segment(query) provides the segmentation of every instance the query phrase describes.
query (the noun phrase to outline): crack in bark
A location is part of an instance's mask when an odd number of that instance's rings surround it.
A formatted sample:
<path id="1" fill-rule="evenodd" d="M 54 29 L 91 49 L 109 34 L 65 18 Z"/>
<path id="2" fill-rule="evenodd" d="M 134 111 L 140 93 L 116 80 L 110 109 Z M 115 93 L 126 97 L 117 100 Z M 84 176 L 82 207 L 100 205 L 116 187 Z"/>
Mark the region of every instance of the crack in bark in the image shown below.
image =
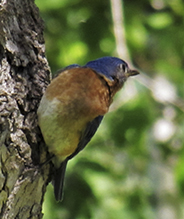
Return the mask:
<path id="1" fill-rule="evenodd" d="M 0 117 L 0 161 L 2 182 L 0 190 L 0 218 L 5 219 L 10 219 L 19 218 L 23 219 L 32 218 L 42 218 L 41 207 L 46 186 L 50 179 L 50 168 L 46 165 L 40 169 L 38 165 L 40 160 L 46 160 L 47 152 L 44 145 L 43 139 L 37 124 L 37 117 L 36 113 L 42 94 L 49 82 L 50 78 L 50 70 L 45 55 L 45 51 L 43 35 L 43 23 L 40 18 L 38 10 L 33 1 L 24 0 L 5 0 L 0 3 L 0 18 L 1 22 L 0 29 Z"/>

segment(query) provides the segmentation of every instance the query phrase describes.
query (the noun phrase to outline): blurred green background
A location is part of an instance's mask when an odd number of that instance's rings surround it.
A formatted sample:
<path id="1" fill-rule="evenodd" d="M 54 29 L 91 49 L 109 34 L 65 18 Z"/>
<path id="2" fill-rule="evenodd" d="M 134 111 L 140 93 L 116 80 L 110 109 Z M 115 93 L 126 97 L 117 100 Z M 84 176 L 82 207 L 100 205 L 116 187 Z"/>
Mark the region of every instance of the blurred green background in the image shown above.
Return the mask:
<path id="1" fill-rule="evenodd" d="M 48 186 L 43 209 L 44 219 L 98 219 L 149 219 L 184 219 L 184 213 L 184 99 L 184 4 L 183 0 L 130 0 L 120 1 L 119 9 L 124 19 L 117 20 L 113 19 L 113 3 L 118 3 L 118 0 L 87 1 L 83 0 L 35 0 L 45 24 L 45 37 L 47 58 L 53 72 L 70 64 L 77 63 L 82 65 L 91 60 L 104 56 L 121 56 L 119 49 L 129 50 L 122 59 L 129 60 L 141 71 L 141 75 L 129 79 L 122 91 L 117 94 L 114 103 L 91 142 L 79 155 L 69 162 L 66 174 L 64 200 L 57 204 L 54 198 L 52 184 Z M 120 22 L 125 38 L 122 37 L 120 46 L 116 43 L 117 36 L 114 30 L 116 22 Z"/>

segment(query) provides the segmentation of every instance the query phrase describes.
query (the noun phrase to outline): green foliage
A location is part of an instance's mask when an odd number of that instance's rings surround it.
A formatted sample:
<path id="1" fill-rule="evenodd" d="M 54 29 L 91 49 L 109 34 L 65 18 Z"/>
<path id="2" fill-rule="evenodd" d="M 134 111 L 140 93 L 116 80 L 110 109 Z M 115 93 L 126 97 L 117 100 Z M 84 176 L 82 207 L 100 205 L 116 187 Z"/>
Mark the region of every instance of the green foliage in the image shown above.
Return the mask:
<path id="1" fill-rule="evenodd" d="M 54 202 L 53 189 L 49 184 L 44 205 L 44 219 L 56 219 L 60 218 L 71 219 L 75 218 L 79 219 L 90 218 L 119 219 L 123 218 L 130 219 L 175 218 L 180 219 L 184 218 L 182 207 L 184 200 L 184 142 L 183 138 L 184 128 L 184 88 L 183 83 L 184 49 L 183 45 L 184 33 L 183 28 L 184 12 L 184 3 L 180 0 L 145 0 L 135 1 L 124 1 L 125 25 L 127 45 L 134 64 L 145 73 L 144 80 L 140 80 L 141 76 L 129 80 L 127 84 L 133 83 L 132 97 L 128 98 L 128 93 L 125 87 L 115 99 L 114 110 L 105 116 L 105 118 L 98 131 L 86 149 L 73 159 L 69 163 L 66 175 L 64 200 L 60 203 Z M 62 0 L 35 0 L 40 9 L 42 17 L 45 23 L 45 36 L 47 56 L 53 73 L 58 69 L 74 63 L 84 64 L 88 61 L 102 56 L 115 55 L 116 48 L 111 13 L 110 2 L 106 1 Z"/>
<path id="2" fill-rule="evenodd" d="M 68 1 L 59 1 L 61 0 L 50 1 L 48 0 L 43 2 L 38 0 L 36 2 L 41 11 L 42 16 L 45 22 L 45 38 L 48 57 L 49 62 L 51 66 L 54 71 L 59 68 L 64 67 L 72 63 L 78 63 L 85 64 L 85 62 L 91 59 L 95 59 L 97 56 L 102 56 L 107 55 L 111 53 L 115 46 L 112 32 L 109 30 L 111 21 L 110 6 L 106 1 L 100 1 L 100 5 L 98 1 L 93 1 L 89 2 L 76 0 Z"/>

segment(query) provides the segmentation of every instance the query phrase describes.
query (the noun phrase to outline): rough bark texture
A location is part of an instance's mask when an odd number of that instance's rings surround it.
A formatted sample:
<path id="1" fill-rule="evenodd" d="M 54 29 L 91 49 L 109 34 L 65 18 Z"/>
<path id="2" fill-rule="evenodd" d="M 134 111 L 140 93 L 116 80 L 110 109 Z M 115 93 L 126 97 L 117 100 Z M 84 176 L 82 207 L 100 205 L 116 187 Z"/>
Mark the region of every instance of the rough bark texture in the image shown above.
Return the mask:
<path id="1" fill-rule="evenodd" d="M 41 168 L 37 165 L 46 159 L 47 154 L 37 123 L 37 119 L 36 112 L 40 99 L 45 88 L 49 82 L 49 77 L 50 73 L 47 61 L 45 57 L 45 50 L 43 36 L 43 24 L 39 16 L 38 10 L 33 0 L 2 0 L 0 3 L 0 211 L 0 218 L 4 219 L 21 218 L 19 219 L 38 218 L 42 217 L 41 209 L 46 186 L 49 181 L 50 170 L 49 165 L 45 165 Z"/>

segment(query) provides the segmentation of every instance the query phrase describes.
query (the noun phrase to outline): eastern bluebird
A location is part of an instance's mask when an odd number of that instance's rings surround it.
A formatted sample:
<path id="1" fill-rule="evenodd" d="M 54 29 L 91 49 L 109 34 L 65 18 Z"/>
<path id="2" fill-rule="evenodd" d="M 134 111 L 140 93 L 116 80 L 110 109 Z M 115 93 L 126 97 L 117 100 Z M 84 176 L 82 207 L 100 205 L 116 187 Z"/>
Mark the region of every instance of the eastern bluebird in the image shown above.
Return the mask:
<path id="1" fill-rule="evenodd" d="M 52 161 L 55 167 L 55 172 L 53 181 L 55 197 L 58 202 L 62 199 L 63 183 L 67 162 L 81 151 L 85 147 L 97 130 L 104 116 L 107 112 L 115 94 L 121 88 L 128 77 L 139 74 L 138 70 L 131 70 L 125 61 L 115 57 L 105 57 L 89 62 L 86 65 L 82 66 L 75 64 L 67 67 L 59 71 L 56 77 L 51 82 L 47 88 L 41 100 L 38 110 L 38 120 L 44 139 L 49 151 L 53 156 Z"/>

